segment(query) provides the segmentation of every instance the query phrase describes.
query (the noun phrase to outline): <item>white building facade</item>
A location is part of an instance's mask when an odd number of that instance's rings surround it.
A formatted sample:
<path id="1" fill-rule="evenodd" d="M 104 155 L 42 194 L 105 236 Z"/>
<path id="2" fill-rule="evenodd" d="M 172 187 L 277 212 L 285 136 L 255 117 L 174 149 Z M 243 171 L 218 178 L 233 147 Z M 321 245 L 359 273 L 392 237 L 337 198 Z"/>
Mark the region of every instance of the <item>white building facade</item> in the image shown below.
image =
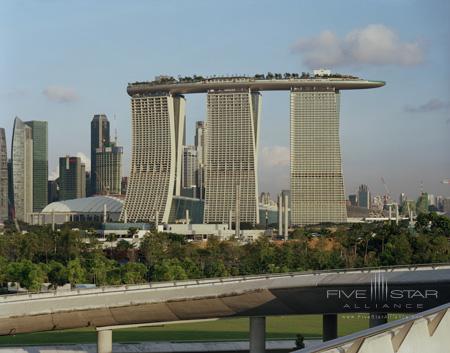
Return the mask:
<path id="1" fill-rule="evenodd" d="M 257 155 L 259 124 L 259 118 L 261 107 L 261 97 L 259 92 L 253 92 L 244 89 L 229 91 L 209 91 L 207 95 L 207 150 L 204 223 L 228 223 L 237 206 L 236 191 L 240 189 L 239 207 L 240 221 L 255 224 L 259 223 L 258 198 Z"/>
<path id="2" fill-rule="evenodd" d="M 132 121 L 132 162 L 125 203 L 120 220 L 153 222 L 157 220 L 159 223 L 168 221 L 173 195 L 180 195 L 181 187 L 181 173 L 183 140 L 185 124 L 185 98 L 180 95 L 166 94 L 137 95 L 131 98 Z"/>
<path id="3" fill-rule="evenodd" d="M 347 217 L 341 160 L 339 132 L 340 93 L 332 87 L 300 87 L 292 90 L 290 96 L 290 118 L 291 190 L 291 204 L 292 210 L 291 221 L 293 225 L 303 225 L 330 222 L 337 223 L 346 222 Z"/>

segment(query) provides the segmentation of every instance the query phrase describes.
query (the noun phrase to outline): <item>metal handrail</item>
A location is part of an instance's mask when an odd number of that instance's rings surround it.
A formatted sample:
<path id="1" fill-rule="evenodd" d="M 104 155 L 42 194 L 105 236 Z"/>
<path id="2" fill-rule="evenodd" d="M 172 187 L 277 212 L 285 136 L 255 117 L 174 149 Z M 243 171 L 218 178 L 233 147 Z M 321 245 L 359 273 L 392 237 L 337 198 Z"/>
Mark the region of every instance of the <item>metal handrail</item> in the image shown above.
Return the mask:
<path id="1" fill-rule="evenodd" d="M 428 319 L 426 318 L 430 316 L 446 310 L 450 310 L 450 303 L 447 303 L 428 310 L 394 321 L 381 325 L 364 330 L 323 343 L 318 346 L 310 347 L 294 351 L 300 353 L 318 353 L 331 350 L 332 349 L 336 349 L 345 345 L 348 345 L 358 340 L 363 340 L 395 329 L 422 318 Z"/>

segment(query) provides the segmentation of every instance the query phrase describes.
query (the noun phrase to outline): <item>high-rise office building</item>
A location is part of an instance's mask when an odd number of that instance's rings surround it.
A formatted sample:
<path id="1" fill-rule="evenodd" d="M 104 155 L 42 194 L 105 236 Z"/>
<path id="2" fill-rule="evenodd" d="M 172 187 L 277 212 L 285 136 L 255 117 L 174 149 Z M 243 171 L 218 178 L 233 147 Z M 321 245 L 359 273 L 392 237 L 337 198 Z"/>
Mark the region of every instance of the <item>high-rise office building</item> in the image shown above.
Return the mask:
<path id="1" fill-rule="evenodd" d="M 206 148 L 206 137 L 207 129 L 205 121 L 197 121 L 195 129 L 195 146 L 197 153 L 197 163 L 198 163 L 196 175 L 197 195 L 200 199 L 204 199 L 205 195 L 205 169 L 207 157 L 206 156 L 207 151 Z"/>
<path id="2" fill-rule="evenodd" d="M 110 124 L 105 114 L 98 114 L 93 117 L 91 124 L 91 187 L 90 189 L 92 193 L 95 193 L 97 183 L 96 168 L 96 156 L 98 148 L 102 148 L 110 145 Z"/>
<path id="3" fill-rule="evenodd" d="M 371 196 L 370 197 L 370 192 L 367 185 L 363 184 L 359 186 L 358 191 L 358 206 L 364 208 L 370 209 L 371 208 L 371 204 L 370 200 Z"/>
<path id="4" fill-rule="evenodd" d="M 117 195 L 121 193 L 122 165 L 123 147 L 117 145 L 113 142 L 108 146 L 104 146 L 96 149 L 96 167 L 95 171 L 96 179 L 96 194 L 115 194 Z"/>
<path id="5" fill-rule="evenodd" d="M 48 203 L 51 203 L 59 200 L 59 178 L 55 180 L 49 180 L 48 183 Z"/>
<path id="6" fill-rule="evenodd" d="M 122 195 L 126 195 L 128 184 L 128 177 L 124 176 L 123 178 L 122 176 L 121 185 L 121 193 Z"/>
<path id="7" fill-rule="evenodd" d="M 198 165 L 197 152 L 195 146 L 191 145 L 187 145 L 189 146 L 184 146 L 183 151 L 183 159 L 182 182 L 182 188 L 189 188 L 196 187 L 196 177 Z"/>
<path id="8" fill-rule="evenodd" d="M 428 194 L 428 205 L 431 206 L 436 206 L 437 202 L 436 201 L 436 196 L 433 194 Z"/>
<path id="9" fill-rule="evenodd" d="M 357 206 L 358 204 L 358 199 L 356 194 L 350 194 L 349 197 L 349 201 L 351 206 Z"/>
<path id="10" fill-rule="evenodd" d="M 206 184 L 204 218 L 204 223 L 229 223 L 230 211 L 239 208 L 240 222 L 255 224 L 259 223 L 258 184 L 257 173 L 257 154 L 259 123 L 259 119 L 261 107 L 261 96 L 259 92 L 242 89 L 234 91 L 209 91 L 207 95 L 207 145 Z"/>
<path id="11" fill-rule="evenodd" d="M 16 116 L 14 123 L 12 145 L 12 154 L 11 152 L 12 162 L 11 169 L 13 193 L 13 214 L 16 219 L 27 222 L 30 222 L 30 215 L 33 211 L 33 150 L 32 129 Z"/>
<path id="12" fill-rule="evenodd" d="M 12 160 L 10 157 L 7 162 L 8 182 L 8 217 L 9 219 L 13 219 L 14 215 L 14 196 L 13 175 L 13 166 Z"/>
<path id="13" fill-rule="evenodd" d="M 32 129 L 33 149 L 33 212 L 40 212 L 47 204 L 48 195 L 47 194 L 48 170 L 48 125 L 46 121 L 29 121 L 24 123 Z"/>
<path id="14" fill-rule="evenodd" d="M 400 192 L 399 200 L 399 204 L 400 206 L 404 204 L 407 200 L 407 198 L 406 194 L 402 192 L 401 194 Z"/>
<path id="15" fill-rule="evenodd" d="M 181 179 L 181 196 L 196 198 L 199 198 L 197 184 L 196 186 L 197 178 L 198 167 L 197 152 L 194 145 L 189 145 L 183 147 L 183 155 Z"/>
<path id="16" fill-rule="evenodd" d="M 436 198 L 436 206 L 439 211 L 442 211 L 443 209 L 443 203 L 444 197 L 441 195 L 437 195 Z"/>
<path id="17" fill-rule="evenodd" d="M 442 203 L 443 205 L 443 209 L 442 211 L 449 216 L 450 216 L 450 198 L 444 198 Z"/>
<path id="18" fill-rule="evenodd" d="M 290 134 L 291 174 L 291 194 L 292 204 L 291 223 L 297 225 L 316 224 L 326 222 L 342 223 L 347 221 L 346 202 L 344 192 L 343 175 L 342 171 L 339 132 L 340 93 L 333 87 L 299 87 L 291 90 L 290 99 L 291 104 L 290 119 L 291 130 Z"/>
<path id="19" fill-rule="evenodd" d="M 0 128 L 0 222 L 8 220 L 8 171 L 7 148 L 5 130 L 4 128 Z"/>
<path id="20" fill-rule="evenodd" d="M 90 196 L 94 194 L 94 193 L 91 189 L 91 171 L 86 171 L 86 188 L 85 192 L 86 196 Z"/>
<path id="21" fill-rule="evenodd" d="M 272 202 L 271 197 L 269 192 L 262 192 L 260 196 L 260 203 L 263 205 L 270 205 Z"/>
<path id="22" fill-rule="evenodd" d="M 85 165 L 81 161 L 80 157 L 73 157 L 68 156 L 64 157 L 59 157 L 59 201 L 67 200 L 85 197 L 86 183 Z"/>
<path id="23" fill-rule="evenodd" d="M 140 95 L 132 96 L 131 102 L 132 118 L 132 161 L 128 187 L 124 206 L 122 210 L 121 220 L 138 221 L 153 221 L 157 219 L 159 223 L 168 222 L 172 203 L 173 195 L 180 195 L 181 189 L 181 173 L 182 157 L 185 123 L 185 99 L 182 95 L 160 94 L 156 93 L 152 95 Z"/>

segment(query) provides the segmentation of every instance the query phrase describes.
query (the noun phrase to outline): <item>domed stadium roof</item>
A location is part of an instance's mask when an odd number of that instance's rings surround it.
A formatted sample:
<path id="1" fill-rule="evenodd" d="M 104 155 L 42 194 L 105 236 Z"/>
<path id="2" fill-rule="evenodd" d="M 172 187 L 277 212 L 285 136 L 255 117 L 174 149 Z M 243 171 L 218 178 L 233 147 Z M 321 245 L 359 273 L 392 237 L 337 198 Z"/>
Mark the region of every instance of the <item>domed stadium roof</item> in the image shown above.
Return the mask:
<path id="1" fill-rule="evenodd" d="M 46 206 L 42 211 L 42 213 L 63 213 L 67 212 L 80 213 L 99 213 L 103 212 L 104 206 L 106 203 L 107 211 L 110 212 L 121 212 L 123 205 L 123 200 L 116 197 L 110 196 L 92 196 L 94 197 L 81 198 L 69 200 L 54 202 Z"/>

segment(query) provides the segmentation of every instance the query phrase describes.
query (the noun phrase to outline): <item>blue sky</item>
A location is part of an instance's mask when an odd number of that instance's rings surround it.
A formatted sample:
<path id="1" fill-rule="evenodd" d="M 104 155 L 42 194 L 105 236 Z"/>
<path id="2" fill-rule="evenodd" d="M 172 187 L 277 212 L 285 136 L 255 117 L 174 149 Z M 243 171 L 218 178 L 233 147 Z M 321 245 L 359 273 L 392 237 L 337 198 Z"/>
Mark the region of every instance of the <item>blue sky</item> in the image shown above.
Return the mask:
<path id="1" fill-rule="evenodd" d="M 360 183 L 367 183 L 376 194 L 385 191 L 379 177 L 384 177 L 393 194 L 403 191 L 413 198 L 417 195 L 422 179 L 427 192 L 450 196 L 450 186 L 440 184 L 441 179 L 450 177 L 450 47 L 449 2 L 444 0 L 428 1 L 381 0 L 373 1 L 211 1 L 43 1 L 0 1 L 0 126 L 6 128 L 9 144 L 15 115 L 25 120 L 47 120 L 49 124 L 49 154 L 50 172 L 56 170 L 58 156 L 79 153 L 89 156 L 89 123 L 95 113 L 106 113 L 118 132 L 120 142 L 125 148 L 125 172 L 129 170 L 131 141 L 130 110 L 126 87 L 128 82 L 148 80 L 159 74 L 181 75 L 244 74 L 271 72 L 300 72 L 326 66 L 337 72 L 354 74 L 366 78 L 387 81 L 385 88 L 363 91 L 344 91 L 341 98 L 341 137 L 346 193 L 352 193 Z M 287 92 L 264 92 L 260 144 L 260 191 L 267 190 L 274 194 L 289 184 L 289 96 Z M 192 141 L 194 121 L 206 119 L 205 95 L 189 95 L 187 99 L 188 141 Z"/>

